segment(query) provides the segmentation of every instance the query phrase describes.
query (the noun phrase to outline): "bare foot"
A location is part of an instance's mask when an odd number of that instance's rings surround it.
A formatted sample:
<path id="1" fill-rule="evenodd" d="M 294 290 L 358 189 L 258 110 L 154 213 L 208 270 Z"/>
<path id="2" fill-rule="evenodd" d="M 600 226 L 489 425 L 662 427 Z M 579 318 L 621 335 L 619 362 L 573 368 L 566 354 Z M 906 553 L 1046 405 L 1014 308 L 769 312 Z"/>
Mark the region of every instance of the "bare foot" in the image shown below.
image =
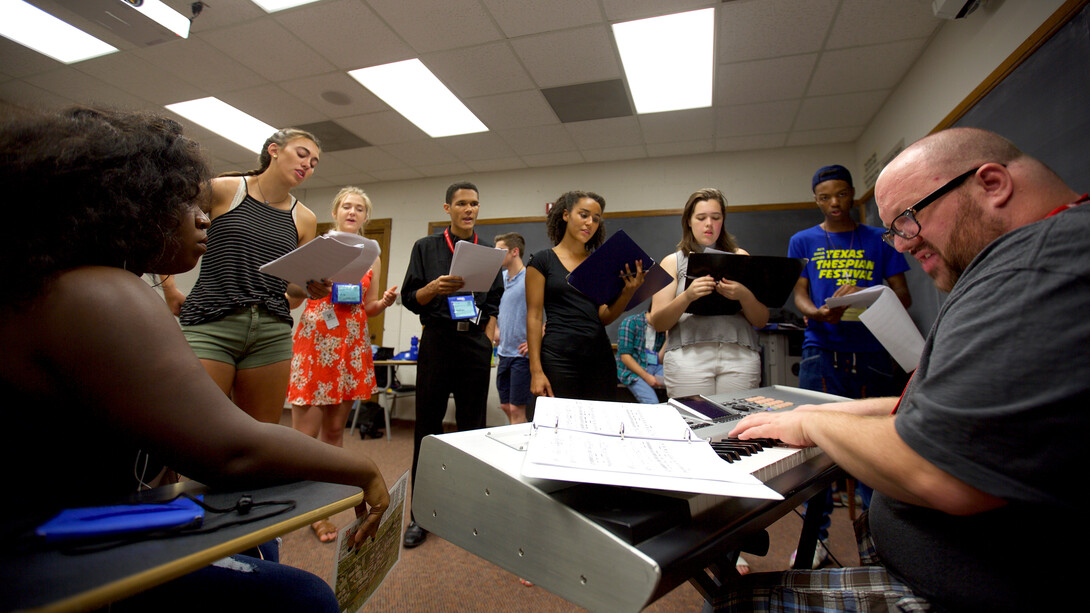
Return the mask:
<path id="1" fill-rule="evenodd" d="M 327 518 L 316 522 L 311 526 L 319 540 L 324 543 L 332 542 L 336 540 L 337 536 L 337 529 Z"/>
<path id="2" fill-rule="evenodd" d="M 751 569 L 746 560 L 739 554 L 736 564 L 736 570 L 739 575 L 745 575 L 751 572 Z"/>

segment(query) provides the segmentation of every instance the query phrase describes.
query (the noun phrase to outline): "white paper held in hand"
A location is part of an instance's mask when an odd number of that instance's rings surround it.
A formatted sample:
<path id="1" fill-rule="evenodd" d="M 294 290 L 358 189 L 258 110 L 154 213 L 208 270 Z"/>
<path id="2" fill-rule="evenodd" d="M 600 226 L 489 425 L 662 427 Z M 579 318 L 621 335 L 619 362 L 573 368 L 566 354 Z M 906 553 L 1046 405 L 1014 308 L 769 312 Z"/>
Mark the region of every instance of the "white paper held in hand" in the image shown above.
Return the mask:
<path id="1" fill-rule="evenodd" d="M 333 231 L 317 238 L 283 256 L 260 267 L 260 271 L 280 278 L 304 288 L 309 280 L 328 279 L 336 283 L 358 283 L 371 267 L 380 253 L 381 249 L 376 241 L 354 234 Z"/>
<path id="2" fill-rule="evenodd" d="M 461 277 L 466 284 L 458 291 L 469 292 L 484 292 L 490 289 L 497 275 L 507 253 L 507 249 L 500 249 L 477 244 L 463 240 L 456 243 L 449 274 Z"/>

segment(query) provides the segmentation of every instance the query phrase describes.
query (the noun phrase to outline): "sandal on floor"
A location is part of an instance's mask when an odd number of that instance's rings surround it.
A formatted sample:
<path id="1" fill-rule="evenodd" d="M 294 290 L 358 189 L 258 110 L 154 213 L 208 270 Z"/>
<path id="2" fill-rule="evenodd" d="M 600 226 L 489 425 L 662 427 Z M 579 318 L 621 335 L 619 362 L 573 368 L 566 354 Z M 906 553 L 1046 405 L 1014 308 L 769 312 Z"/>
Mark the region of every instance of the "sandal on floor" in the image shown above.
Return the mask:
<path id="1" fill-rule="evenodd" d="M 747 562 L 743 556 L 739 554 L 736 563 L 736 570 L 739 575 L 745 575 L 751 572 L 751 569 Z"/>
<path id="2" fill-rule="evenodd" d="M 520 578 L 519 577 L 519 581 L 523 586 L 528 587 L 533 587 L 534 585 L 533 583 L 527 580 Z"/>
<path id="3" fill-rule="evenodd" d="M 337 537 L 337 528 L 327 519 L 323 519 L 316 522 L 311 526 L 316 536 L 320 542 L 327 543 L 335 542 Z"/>

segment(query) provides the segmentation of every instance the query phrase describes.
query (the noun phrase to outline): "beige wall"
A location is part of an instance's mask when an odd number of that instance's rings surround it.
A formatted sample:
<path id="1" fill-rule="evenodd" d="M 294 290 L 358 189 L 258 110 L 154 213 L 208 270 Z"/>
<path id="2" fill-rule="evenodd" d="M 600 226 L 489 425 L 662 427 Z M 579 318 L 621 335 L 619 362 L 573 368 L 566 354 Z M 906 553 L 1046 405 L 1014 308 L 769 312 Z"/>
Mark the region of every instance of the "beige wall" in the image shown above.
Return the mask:
<path id="1" fill-rule="evenodd" d="M 393 218 L 389 265 L 389 283 L 401 284 L 413 242 L 425 234 L 428 222 L 445 219 L 441 206 L 447 184 L 464 178 L 477 183 L 481 190 L 481 219 L 543 215 L 545 204 L 567 189 L 590 189 L 606 197 L 609 212 L 681 207 L 688 194 L 699 187 L 714 186 L 723 190 L 730 204 L 762 204 L 806 201 L 811 197 L 809 179 L 816 167 L 839 162 L 851 168 L 862 192 L 863 163 L 873 152 L 882 157 L 903 139 L 906 145 L 927 134 L 1064 2 L 1060 0 L 986 0 L 983 7 L 966 19 L 945 23 L 856 144 L 720 153 L 508 171 L 361 185 L 373 199 L 376 218 Z M 398 351 L 408 349 L 410 337 L 420 335 L 419 319 L 399 305 L 387 310 L 384 339 Z M 329 221 L 328 205 L 338 188 L 300 190 L 295 194 L 316 212 L 320 221 Z M 493 385 L 489 403 L 488 425 L 506 424 Z M 196 271 L 180 276 L 179 285 L 185 292 L 196 279 Z M 399 416 L 411 415 L 411 398 L 399 400 Z M 408 367 L 398 376 L 403 383 L 414 382 L 415 373 Z"/>

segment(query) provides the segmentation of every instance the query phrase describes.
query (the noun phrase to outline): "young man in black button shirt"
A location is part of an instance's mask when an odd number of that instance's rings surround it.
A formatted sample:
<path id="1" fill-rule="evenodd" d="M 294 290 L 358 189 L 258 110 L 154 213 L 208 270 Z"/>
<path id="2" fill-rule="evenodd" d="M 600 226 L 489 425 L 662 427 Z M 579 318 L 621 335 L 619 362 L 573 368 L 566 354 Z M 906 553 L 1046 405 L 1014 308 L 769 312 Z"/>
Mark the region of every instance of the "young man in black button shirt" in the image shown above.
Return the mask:
<path id="1" fill-rule="evenodd" d="M 479 193 L 474 183 L 458 182 L 448 187 L 443 208 L 452 221 L 444 231 L 420 239 L 414 244 L 405 278 L 402 284 L 402 303 L 411 311 L 419 315 L 423 329 L 419 345 L 417 372 L 416 411 L 412 473 L 414 487 L 421 440 L 429 434 L 441 434 L 449 395 L 454 393 L 458 431 L 484 428 L 490 376 L 491 341 L 504 285 L 498 272 L 488 292 L 472 293 L 474 305 L 479 314 L 469 318 L 454 319 L 453 297 L 471 295 L 460 291 L 464 284 L 462 277 L 448 275 L 456 243 L 461 240 L 480 242 L 474 228 L 479 210 Z M 403 544 L 408 548 L 419 546 L 428 534 L 413 521 L 406 530 Z"/>

